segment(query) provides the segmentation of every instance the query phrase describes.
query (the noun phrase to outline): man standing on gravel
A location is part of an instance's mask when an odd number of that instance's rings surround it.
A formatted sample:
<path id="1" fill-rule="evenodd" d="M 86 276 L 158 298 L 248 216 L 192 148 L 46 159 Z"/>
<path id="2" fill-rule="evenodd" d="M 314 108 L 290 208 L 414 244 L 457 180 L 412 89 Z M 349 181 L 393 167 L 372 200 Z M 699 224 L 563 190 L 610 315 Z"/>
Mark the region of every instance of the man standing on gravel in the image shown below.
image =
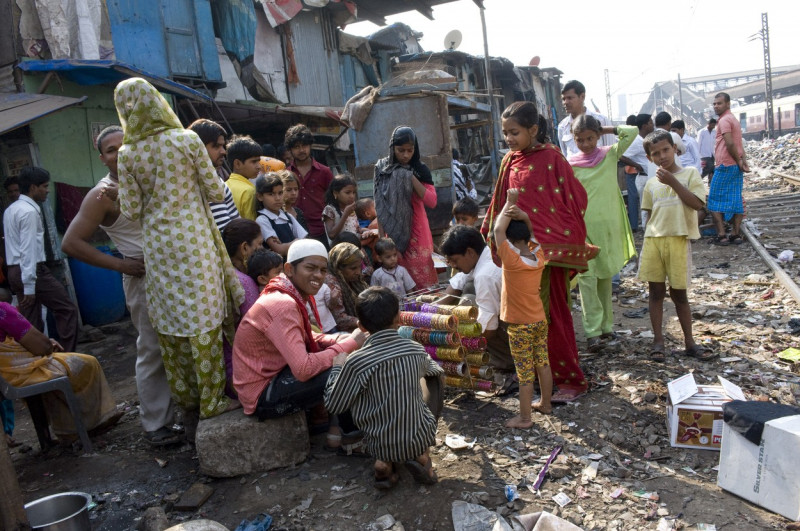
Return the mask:
<path id="1" fill-rule="evenodd" d="M 743 147 L 741 126 L 730 111 L 730 97 L 727 93 L 721 92 L 714 97 L 713 108 L 718 117 L 717 132 L 714 148 L 714 156 L 717 164 L 710 186 L 707 207 L 712 214 L 717 234 L 709 243 L 717 245 L 742 244 L 740 228 L 744 211 L 742 197 L 743 174 L 750 171 Z M 723 220 L 733 223 L 730 236 L 726 236 Z"/>
<path id="2" fill-rule="evenodd" d="M 169 428 L 173 421 L 173 405 L 156 332 L 151 323 L 146 302 L 142 238 L 142 229 L 139 221 L 132 221 L 121 214 L 119 204 L 115 199 L 118 185 L 117 170 L 117 153 L 122 144 L 123 132 L 119 126 L 111 126 L 104 129 L 98 136 L 96 144 L 101 160 L 110 171 L 84 198 L 78 214 L 69 225 L 62 242 L 62 251 L 77 259 L 94 266 L 117 271 L 123 274 L 123 286 L 132 321 L 138 333 L 135 375 L 140 405 L 140 417 L 147 441 L 155 447 L 180 442 L 181 434 Z M 103 228 L 124 258 L 119 258 L 102 252 L 89 243 L 97 228 Z"/>

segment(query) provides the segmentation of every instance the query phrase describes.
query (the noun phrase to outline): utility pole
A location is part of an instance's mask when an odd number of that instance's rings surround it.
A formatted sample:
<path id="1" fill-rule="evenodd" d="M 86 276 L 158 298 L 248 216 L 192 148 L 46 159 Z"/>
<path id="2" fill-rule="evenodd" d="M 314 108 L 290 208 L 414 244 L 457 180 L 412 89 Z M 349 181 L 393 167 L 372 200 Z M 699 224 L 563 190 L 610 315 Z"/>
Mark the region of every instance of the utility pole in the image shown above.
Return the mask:
<path id="1" fill-rule="evenodd" d="M 606 100 L 607 106 L 607 116 L 609 120 L 613 121 L 611 101 L 611 95 L 610 86 L 609 73 L 608 69 L 604 69 L 605 81 Z"/>
<path id="2" fill-rule="evenodd" d="M 767 114 L 768 134 L 769 138 L 774 138 L 774 121 L 773 104 L 772 81 L 769 42 L 768 13 L 761 13 L 762 27 L 761 31 L 763 44 L 765 77 L 766 99 Z"/>
<path id="3" fill-rule="evenodd" d="M 773 101 L 772 85 L 771 64 L 769 45 L 768 13 L 761 13 L 762 29 L 758 32 L 752 35 L 749 40 L 752 41 L 758 39 L 762 40 L 764 57 L 765 89 L 767 120 L 767 132 L 769 138 L 774 138 L 774 124 Z"/>
<path id="4" fill-rule="evenodd" d="M 684 120 L 683 108 L 682 91 L 682 85 L 680 73 L 678 73 L 678 79 L 679 101 L 679 106 L 680 120 Z"/>
<path id="5" fill-rule="evenodd" d="M 498 147 L 495 139 L 499 137 L 495 134 L 498 123 L 496 109 L 496 103 L 494 98 L 491 74 L 487 32 L 485 18 L 485 8 L 479 0 L 474 0 L 479 7 L 483 34 L 484 46 L 484 66 L 486 78 L 486 87 L 489 99 L 491 119 L 491 124 L 489 138 L 491 149 L 490 153 L 491 157 L 490 164 L 492 175 L 497 175 L 497 166 L 496 155 Z"/>

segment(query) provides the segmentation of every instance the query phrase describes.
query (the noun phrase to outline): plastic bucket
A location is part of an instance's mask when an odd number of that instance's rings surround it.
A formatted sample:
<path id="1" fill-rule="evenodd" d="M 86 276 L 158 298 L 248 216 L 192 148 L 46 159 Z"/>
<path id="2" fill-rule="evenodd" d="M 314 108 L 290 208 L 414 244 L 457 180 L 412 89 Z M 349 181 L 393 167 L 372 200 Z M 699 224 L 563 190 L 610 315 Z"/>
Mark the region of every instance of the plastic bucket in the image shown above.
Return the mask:
<path id="1" fill-rule="evenodd" d="M 24 508 L 33 531 L 91 531 L 88 507 L 91 502 L 91 496 L 85 493 L 77 492 L 66 492 L 45 497 L 26 504 Z"/>
<path id="2" fill-rule="evenodd" d="M 96 267 L 70 257 L 69 264 L 80 311 L 83 322 L 93 326 L 99 326 L 119 321 L 125 314 L 126 307 L 121 272 Z M 108 247 L 100 247 L 97 249 L 107 254 L 112 254 Z"/>

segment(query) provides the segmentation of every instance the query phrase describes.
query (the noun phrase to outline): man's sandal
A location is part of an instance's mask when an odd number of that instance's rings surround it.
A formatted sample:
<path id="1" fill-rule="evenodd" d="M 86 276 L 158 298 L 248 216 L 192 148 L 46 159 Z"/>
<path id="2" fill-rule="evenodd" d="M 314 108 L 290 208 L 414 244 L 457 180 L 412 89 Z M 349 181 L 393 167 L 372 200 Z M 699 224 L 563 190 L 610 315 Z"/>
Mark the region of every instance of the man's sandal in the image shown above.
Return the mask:
<path id="1" fill-rule="evenodd" d="M 720 246 L 726 246 L 730 245 L 730 242 L 727 236 L 724 235 L 720 236 L 719 235 L 710 239 L 709 242 L 710 244 Z"/>
<path id="2" fill-rule="evenodd" d="M 666 361 L 665 348 L 663 344 L 660 344 L 652 346 L 649 353 L 649 357 L 652 361 L 662 363 Z"/>
<path id="3" fill-rule="evenodd" d="M 710 349 L 699 345 L 697 345 L 690 349 L 680 350 L 676 350 L 672 351 L 672 355 L 679 356 L 686 355 L 702 361 L 706 361 L 714 358 L 718 355 Z"/>
<path id="4" fill-rule="evenodd" d="M 438 476 L 432 469 L 432 462 L 429 457 L 426 465 L 423 465 L 415 459 L 409 460 L 405 463 L 408 470 L 418 484 L 419 483 L 425 485 L 432 485 L 438 483 Z"/>

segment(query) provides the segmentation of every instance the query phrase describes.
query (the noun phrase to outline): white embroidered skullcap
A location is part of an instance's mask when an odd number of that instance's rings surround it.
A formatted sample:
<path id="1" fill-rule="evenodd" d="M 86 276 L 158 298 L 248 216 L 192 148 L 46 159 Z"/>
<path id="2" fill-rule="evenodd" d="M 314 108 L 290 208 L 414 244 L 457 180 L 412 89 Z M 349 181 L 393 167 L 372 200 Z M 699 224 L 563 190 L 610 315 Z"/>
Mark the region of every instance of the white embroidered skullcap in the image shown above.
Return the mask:
<path id="1" fill-rule="evenodd" d="M 328 254 L 326 248 L 320 241 L 312 239 L 299 239 L 292 243 L 289 248 L 287 256 L 287 262 L 292 263 L 298 260 L 311 256 L 319 256 L 328 259 Z"/>
<path id="2" fill-rule="evenodd" d="M 686 153 L 686 148 L 681 136 L 674 132 L 670 132 L 673 139 L 673 142 L 677 148 L 677 153 L 680 157 Z"/>

